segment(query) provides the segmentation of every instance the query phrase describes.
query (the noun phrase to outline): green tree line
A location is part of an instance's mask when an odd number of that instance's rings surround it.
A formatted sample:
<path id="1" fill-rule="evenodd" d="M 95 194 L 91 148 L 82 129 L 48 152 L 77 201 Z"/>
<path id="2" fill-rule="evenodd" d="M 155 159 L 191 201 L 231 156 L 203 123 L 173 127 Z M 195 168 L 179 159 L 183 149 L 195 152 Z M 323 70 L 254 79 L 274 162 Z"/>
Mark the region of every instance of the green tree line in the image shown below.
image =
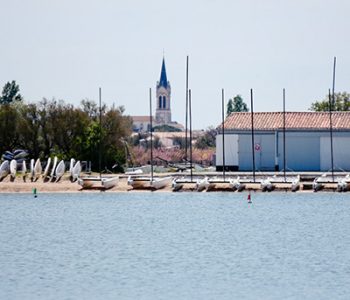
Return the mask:
<path id="1" fill-rule="evenodd" d="M 12 98 L 1 97 L 0 108 L 0 154 L 17 149 L 26 149 L 29 153 L 28 157 L 45 159 L 56 155 L 61 159 L 68 160 L 73 157 L 77 160 L 92 162 L 92 169 L 97 171 L 99 166 L 98 162 L 100 148 L 101 150 L 102 168 L 107 168 L 111 170 L 112 166 L 117 166 L 116 171 L 122 171 L 121 167 L 125 162 L 125 152 L 122 140 L 126 138 L 131 134 L 132 124 L 131 118 L 124 115 L 124 107 L 108 107 L 103 104 L 102 111 L 101 133 L 99 119 L 99 109 L 96 103 L 90 100 L 83 100 L 78 108 L 66 103 L 62 100 L 53 100 L 44 99 L 38 103 L 27 103 L 10 93 Z"/>
<path id="2" fill-rule="evenodd" d="M 330 107 L 330 99 L 331 100 L 332 106 L 332 111 L 350 111 L 350 103 L 349 98 L 350 100 L 350 94 L 346 92 L 340 92 L 334 94 L 334 103 L 333 101 L 333 97 L 328 95 L 322 100 L 313 102 L 311 105 L 310 110 L 315 111 L 320 111 L 318 112 L 325 111 L 329 111 Z"/>

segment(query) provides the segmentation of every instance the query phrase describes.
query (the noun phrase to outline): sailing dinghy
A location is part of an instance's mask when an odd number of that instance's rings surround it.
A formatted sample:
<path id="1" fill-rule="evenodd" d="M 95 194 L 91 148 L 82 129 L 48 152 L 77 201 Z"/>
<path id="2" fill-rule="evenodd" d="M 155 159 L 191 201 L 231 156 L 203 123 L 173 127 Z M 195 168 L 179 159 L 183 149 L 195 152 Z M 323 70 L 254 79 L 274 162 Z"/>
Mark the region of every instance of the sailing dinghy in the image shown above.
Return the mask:
<path id="1" fill-rule="evenodd" d="M 10 166 L 10 174 L 11 176 L 10 179 L 12 183 L 14 181 L 16 177 L 17 167 L 17 162 L 14 158 L 12 161 L 11 159 Z"/>
<path id="2" fill-rule="evenodd" d="M 39 178 L 42 172 L 42 167 L 40 159 L 38 158 L 35 163 L 34 168 L 33 181 L 36 182 Z"/>
<path id="3" fill-rule="evenodd" d="M 57 166 L 56 170 L 55 171 L 55 182 L 58 182 L 64 174 L 65 172 L 65 165 L 64 160 L 61 160 Z"/>
<path id="4" fill-rule="evenodd" d="M 49 157 L 47 161 L 47 163 L 45 167 L 44 172 L 42 177 L 44 182 L 48 181 L 49 180 L 48 176 L 51 163 L 51 158 Z"/>
<path id="5" fill-rule="evenodd" d="M 102 177 L 101 174 L 101 143 L 100 141 L 99 160 L 99 168 L 100 172 L 99 176 L 90 176 L 78 177 L 80 175 L 77 175 L 77 180 L 78 184 L 83 188 L 81 189 L 94 189 L 105 190 L 110 189 L 114 187 L 118 184 L 119 180 L 119 176 L 109 177 Z M 101 134 L 101 120 L 102 116 L 101 101 L 101 88 L 99 88 L 99 107 L 100 121 L 99 120 L 100 131 L 99 131 Z M 81 168 L 80 169 L 78 173 L 80 174 Z"/>
<path id="6" fill-rule="evenodd" d="M 74 182 L 79 178 L 81 171 L 81 165 L 80 161 L 77 161 L 74 166 L 71 172 L 71 181 Z"/>
<path id="7" fill-rule="evenodd" d="M 6 160 L 1 164 L 0 169 L 0 183 L 9 173 L 9 162 L 10 161 Z"/>

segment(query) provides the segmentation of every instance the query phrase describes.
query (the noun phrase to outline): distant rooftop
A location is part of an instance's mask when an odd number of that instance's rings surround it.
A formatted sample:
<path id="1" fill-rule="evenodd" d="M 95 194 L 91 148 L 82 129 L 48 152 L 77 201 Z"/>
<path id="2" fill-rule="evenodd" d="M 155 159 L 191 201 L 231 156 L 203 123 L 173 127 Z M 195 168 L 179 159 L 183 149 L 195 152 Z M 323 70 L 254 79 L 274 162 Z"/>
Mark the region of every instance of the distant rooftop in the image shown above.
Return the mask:
<path id="1" fill-rule="evenodd" d="M 286 112 L 286 129 L 290 130 L 294 129 L 301 130 L 313 129 L 314 130 L 324 130 L 329 129 L 330 125 L 329 112 Z M 283 112 L 256 112 L 254 115 L 254 130 L 274 130 L 283 129 Z M 225 121 L 225 130 L 251 130 L 251 112 L 236 112 L 229 115 Z M 350 130 L 350 112 L 332 112 L 332 127 L 336 130 Z M 221 124 L 217 127 L 221 129 Z"/>
<path id="2" fill-rule="evenodd" d="M 133 122 L 150 122 L 150 116 L 131 116 L 133 120 Z M 154 117 L 152 115 L 152 121 L 154 121 Z"/>

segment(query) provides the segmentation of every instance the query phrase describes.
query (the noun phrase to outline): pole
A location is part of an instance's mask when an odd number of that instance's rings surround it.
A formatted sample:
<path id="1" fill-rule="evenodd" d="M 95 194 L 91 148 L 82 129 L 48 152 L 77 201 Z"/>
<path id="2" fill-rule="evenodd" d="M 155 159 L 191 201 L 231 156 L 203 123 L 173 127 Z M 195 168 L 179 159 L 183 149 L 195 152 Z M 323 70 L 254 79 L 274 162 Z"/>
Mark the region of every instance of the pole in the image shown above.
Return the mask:
<path id="1" fill-rule="evenodd" d="M 225 182 L 225 134 L 224 117 L 224 89 L 222 89 L 222 143 L 223 153 L 222 151 L 223 159 L 223 178 Z"/>
<path id="2" fill-rule="evenodd" d="M 252 145 L 252 150 L 253 168 L 253 180 L 255 184 L 255 153 L 254 144 L 255 146 L 254 137 L 254 119 L 253 102 L 253 89 L 250 90 L 251 94 L 251 127 Z"/>
<path id="3" fill-rule="evenodd" d="M 192 120 L 191 97 L 191 89 L 189 89 L 189 116 L 190 136 L 190 169 L 191 182 L 193 181 L 193 177 L 192 160 Z"/>
<path id="4" fill-rule="evenodd" d="M 334 57 L 333 70 L 333 77 L 332 92 L 332 101 L 334 105 L 335 102 L 335 78 L 336 62 L 336 57 Z"/>
<path id="5" fill-rule="evenodd" d="M 188 72 L 189 60 L 189 56 L 187 56 L 186 65 L 186 108 L 185 125 L 185 162 L 187 166 L 187 158 L 188 140 L 187 142 L 188 136 L 188 93 L 189 95 L 188 86 Z"/>
<path id="6" fill-rule="evenodd" d="M 101 153 L 102 135 L 102 116 L 101 99 L 101 86 L 99 89 L 99 170 L 100 178 L 102 177 L 101 174 Z"/>
<path id="7" fill-rule="evenodd" d="M 332 180 L 334 183 L 334 169 L 333 152 L 333 137 L 332 120 L 332 103 L 331 92 L 329 88 L 329 110 L 330 132 L 330 136 L 331 154 L 331 164 Z"/>
<path id="8" fill-rule="evenodd" d="M 152 90 L 150 87 L 149 91 L 149 95 L 150 113 L 150 137 L 151 155 L 151 181 L 153 181 L 153 142 L 152 131 L 153 127 L 152 118 Z"/>
<path id="9" fill-rule="evenodd" d="M 286 127 L 286 122 L 285 105 L 285 89 L 283 89 L 283 155 L 284 159 L 283 163 L 284 167 L 284 180 L 286 183 L 286 139 L 285 135 Z"/>
<path id="10" fill-rule="evenodd" d="M 333 106 L 335 103 L 335 79 L 336 61 L 336 57 L 334 57 L 333 68 L 333 73 L 332 92 L 332 101 L 331 101 L 329 109 L 330 113 L 330 126 L 331 144 L 331 161 L 332 179 L 334 182 L 334 164 L 333 141 L 333 137 L 332 118 L 332 114 Z"/>

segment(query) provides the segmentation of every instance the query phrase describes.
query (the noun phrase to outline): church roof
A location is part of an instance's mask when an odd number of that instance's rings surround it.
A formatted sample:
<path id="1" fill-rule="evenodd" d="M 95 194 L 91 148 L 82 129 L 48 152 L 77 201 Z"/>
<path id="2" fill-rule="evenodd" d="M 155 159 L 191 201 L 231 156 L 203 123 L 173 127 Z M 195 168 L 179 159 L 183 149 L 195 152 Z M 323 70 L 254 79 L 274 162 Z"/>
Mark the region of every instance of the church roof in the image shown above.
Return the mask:
<path id="1" fill-rule="evenodd" d="M 161 72 L 159 84 L 159 86 L 164 86 L 162 87 L 167 88 L 168 84 L 166 72 L 165 63 L 165 61 L 163 57 Z"/>

